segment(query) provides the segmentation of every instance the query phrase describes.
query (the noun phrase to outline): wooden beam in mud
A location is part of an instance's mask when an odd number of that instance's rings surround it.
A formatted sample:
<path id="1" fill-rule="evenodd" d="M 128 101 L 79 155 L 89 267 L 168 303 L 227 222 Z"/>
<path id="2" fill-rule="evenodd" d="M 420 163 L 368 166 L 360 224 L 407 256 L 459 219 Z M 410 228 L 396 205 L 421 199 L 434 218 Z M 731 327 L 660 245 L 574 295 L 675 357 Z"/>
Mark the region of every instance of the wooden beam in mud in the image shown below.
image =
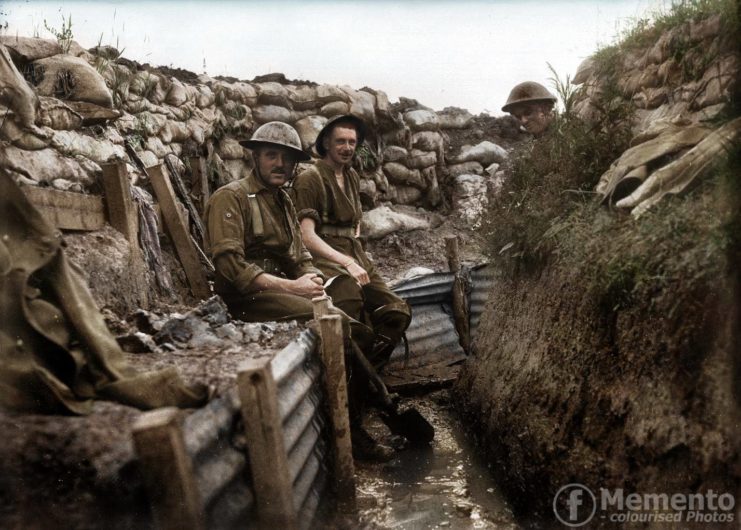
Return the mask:
<path id="1" fill-rule="evenodd" d="M 202 505 L 194 475 L 191 458 L 187 454 L 180 423 L 178 409 L 169 407 L 144 413 L 137 420 L 133 427 L 133 437 L 140 464 L 140 468 L 152 506 L 157 527 L 162 530 L 179 530 L 185 528 L 199 530 L 205 528 Z"/>
<path id="2" fill-rule="evenodd" d="M 288 464 L 288 455 L 284 442 L 283 426 L 279 410 L 277 385 L 273 377 L 269 358 L 248 359 L 239 365 L 237 383 L 241 406 L 254 489 L 257 502 L 257 514 L 263 528 L 278 528 L 290 530 L 298 528 L 298 517 L 293 498 L 293 487 Z"/>
<path id="3" fill-rule="evenodd" d="M 170 236 L 184 270 L 193 294 L 197 298 L 204 299 L 210 296 L 210 288 L 202 265 L 186 224 L 184 223 L 179 211 L 178 204 L 174 191 L 169 179 L 163 170 L 162 164 L 147 168 L 147 173 L 159 203 L 164 223 Z"/>
<path id="4" fill-rule="evenodd" d="M 33 186 L 22 186 L 21 189 L 29 200 L 49 222 L 59 229 L 89 231 L 100 230 L 106 223 L 106 218 L 103 200 L 100 196 L 89 195 Z"/>

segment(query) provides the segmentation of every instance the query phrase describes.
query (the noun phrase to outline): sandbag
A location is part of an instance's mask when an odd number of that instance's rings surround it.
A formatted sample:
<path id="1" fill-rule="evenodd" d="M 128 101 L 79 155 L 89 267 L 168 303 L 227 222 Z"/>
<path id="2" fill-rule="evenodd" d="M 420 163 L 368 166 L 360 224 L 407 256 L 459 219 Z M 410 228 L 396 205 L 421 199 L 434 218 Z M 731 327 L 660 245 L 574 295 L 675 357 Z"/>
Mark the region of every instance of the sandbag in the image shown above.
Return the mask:
<path id="1" fill-rule="evenodd" d="M 313 146 L 320 131 L 328 121 L 326 117 L 313 115 L 300 119 L 294 123 L 294 127 L 300 136 L 303 150 L 306 150 Z"/>
<path id="2" fill-rule="evenodd" d="M 426 130 L 431 131 L 435 131 L 439 129 L 439 120 L 437 115 L 434 111 L 421 109 L 419 110 L 414 110 L 404 113 L 404 120 L 408 125 L 412 131 L 421 131 Z"/>

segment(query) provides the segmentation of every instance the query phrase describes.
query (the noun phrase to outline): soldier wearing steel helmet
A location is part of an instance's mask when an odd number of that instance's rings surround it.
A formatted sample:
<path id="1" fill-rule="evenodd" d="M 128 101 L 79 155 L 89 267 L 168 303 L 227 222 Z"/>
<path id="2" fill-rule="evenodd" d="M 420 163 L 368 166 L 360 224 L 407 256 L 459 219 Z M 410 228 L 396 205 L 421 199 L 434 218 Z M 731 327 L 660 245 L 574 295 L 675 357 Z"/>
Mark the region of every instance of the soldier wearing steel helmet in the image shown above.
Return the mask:
<path id="1" fill-rule="evenodd" d="M 502 107 L 502 111 L 512 114 L 526 131 L 536 137 L 542 136 L 548 129 L 554 117 L 554 106 L 557 99 L 541 84 L 531 81 L 527 81 L 517 85 L 511 90 L 506 104 Z"/>
<path id="2" fill-rule="evenodd" d="M 293 178 L 296 163 L 310 158 L 302 149 L 298 133 L 289 125 L 279 122 L 269 122 L 258 128 L 250 139 L 239 143 L 252 150 L 254 169 L 244 178 L 221 187 L 210 199 L 204 212 L 209 240 L 209 248 L 216 270 L 214 289 L 224 300 L 233 316 L 244 321 L 260 321 L 290 319 L 307 320 L 312 317 L 311 298 L 323 295 L 323 274 L 313 266 L 310 255 L 303 244 L 293 204 L 283 186 Z"/>

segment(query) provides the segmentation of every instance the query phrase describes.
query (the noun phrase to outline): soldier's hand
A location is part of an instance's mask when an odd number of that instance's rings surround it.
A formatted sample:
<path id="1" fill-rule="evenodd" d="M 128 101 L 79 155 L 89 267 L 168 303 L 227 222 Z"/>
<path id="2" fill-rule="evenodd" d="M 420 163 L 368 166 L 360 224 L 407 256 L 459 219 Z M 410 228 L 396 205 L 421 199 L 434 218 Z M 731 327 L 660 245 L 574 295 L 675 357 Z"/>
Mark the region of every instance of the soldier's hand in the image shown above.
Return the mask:
<path id="1" fill-rule="evenodd" d="M 314 273 L 307 273 L 293 281 L 293 293 L 303 297 L 311 298 L 321 296 L 324 294 L 324 290 L 322 286 L 322 281 L 321 277 Z"/>
<path id="2" fill-rule="evenodd" d="M 369 276 L 366 270 L 356 262 L 354 261 L 346 267 L 346 269 L 360 286 L 364 286 L 370 282 Z"/>

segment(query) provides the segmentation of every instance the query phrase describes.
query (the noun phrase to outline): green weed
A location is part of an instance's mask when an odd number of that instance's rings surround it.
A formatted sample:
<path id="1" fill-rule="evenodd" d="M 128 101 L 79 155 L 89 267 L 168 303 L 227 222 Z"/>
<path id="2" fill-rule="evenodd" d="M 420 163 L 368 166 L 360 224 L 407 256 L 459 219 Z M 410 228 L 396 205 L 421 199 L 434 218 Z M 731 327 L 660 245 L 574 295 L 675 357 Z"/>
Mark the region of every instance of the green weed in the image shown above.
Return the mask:
<path id="1" fill-rule="evenodd" d="M 48 32 L 50 32 L 56 38 L 62 49 L 63 53 L 68 54 L 73 40 L 72 24 L 71 13 L 66 20 L 62 14 L 62 25 L 60 29 L 50 26 L 44 18 L 44 26 Z"/>

